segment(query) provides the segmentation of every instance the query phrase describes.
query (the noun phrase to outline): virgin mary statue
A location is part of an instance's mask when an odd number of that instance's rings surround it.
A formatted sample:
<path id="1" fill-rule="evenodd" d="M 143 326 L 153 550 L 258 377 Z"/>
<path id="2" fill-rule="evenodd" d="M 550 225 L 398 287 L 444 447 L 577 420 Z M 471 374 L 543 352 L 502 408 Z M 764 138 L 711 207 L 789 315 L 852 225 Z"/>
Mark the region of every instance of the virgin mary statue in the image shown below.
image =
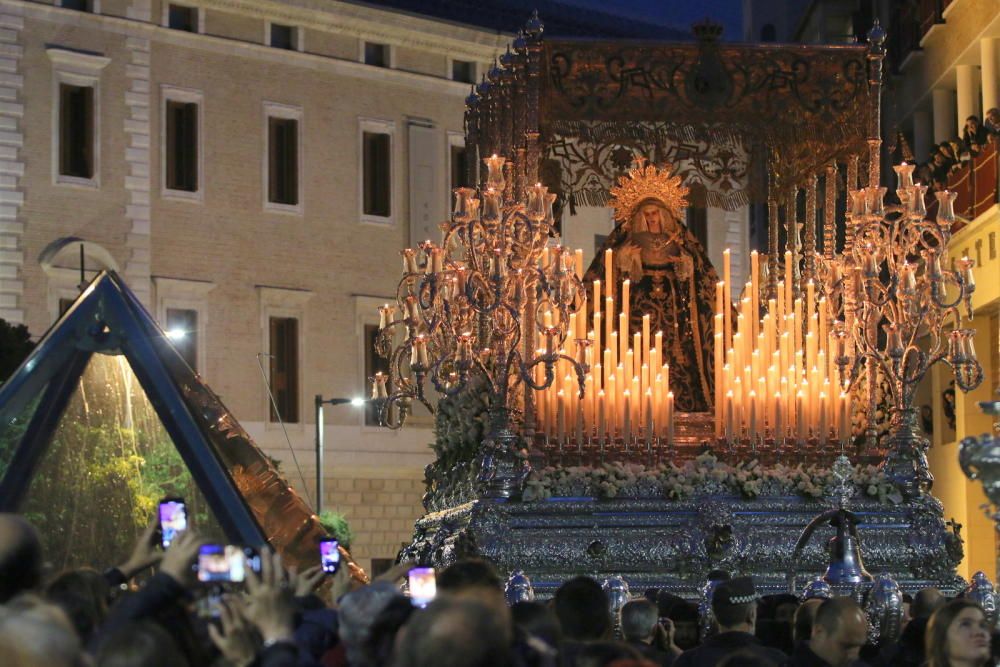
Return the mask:
<path id="1" fill-rule="evenodd" d="M 621 302 L 623 280 L 630 279 L 630 334 L 641 331 L 643 315 L 650 315 L 652 333 L 663 332 L 663 359 L 671 364 L 669 382 L 678 410 L 687 412 L 706 411 L 712 409 L 714 393 L 714 294 L 718 276 L 700 243 L 682 222 L 688 190 L 677 176 L 671 176 L 669 164 L 660 169 L 640 162 L 610 190 L 617 224 L 597 254 L 584 277 L 588 284 L 602 277 L 605 249 L 613 249 L 613 280 L 617 304 Z"/>

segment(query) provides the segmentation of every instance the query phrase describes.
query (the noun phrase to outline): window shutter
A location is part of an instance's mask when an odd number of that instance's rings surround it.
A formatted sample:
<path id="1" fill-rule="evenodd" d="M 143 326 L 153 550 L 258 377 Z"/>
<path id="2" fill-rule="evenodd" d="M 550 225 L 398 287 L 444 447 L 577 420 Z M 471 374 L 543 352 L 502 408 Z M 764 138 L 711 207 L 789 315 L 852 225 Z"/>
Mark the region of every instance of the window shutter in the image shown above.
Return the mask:
<path id="1" fill-rule="evenodd" d="M 429 239 L 438 244 L 442 238 L 438 225 L 445 219 L 444 200 L 441 190 L 444 170 L 442 148 L 443 140 L 437 128 L 412 122 L 408 125 L 409 148 L 409 205 L 410 247 L 417 247 L 419 243 Z"/>

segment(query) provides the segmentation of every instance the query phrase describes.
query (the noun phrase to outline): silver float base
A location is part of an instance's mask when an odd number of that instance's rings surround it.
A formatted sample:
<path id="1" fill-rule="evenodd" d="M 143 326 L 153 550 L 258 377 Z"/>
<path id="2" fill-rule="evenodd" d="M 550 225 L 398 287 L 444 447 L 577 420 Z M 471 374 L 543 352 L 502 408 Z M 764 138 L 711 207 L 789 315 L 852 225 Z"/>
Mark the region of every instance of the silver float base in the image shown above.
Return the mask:
<path id="1" fill-rule="evenodd" d="M 806 523 L 831 505 L 795 497 L 760 497 L 753 499 L 713 496 L 680 501 L 648 499 L 620 499 L 610 500 L 554 498 L 542 501 L 477 500 L 427 514 L 416 523 L 413 541 L 399 556 L 440 567 L 465 557 L 483 557 L 495 563 L 504 578 L 514 570 L 525 570 L 539 598 L 549 597 L 561 583 L 581 573 L 600 580 L 613 574 L 624 577 L 635 596 L 650 587 L 665 589 L 693 601 L 698 598 L 708 572 L 715 567 L 753 576 L 762 593 L 788 592 L 792 550 Z M 858 515 L 863 563 L 872 575 L 887 572 L 908 592 L 934 585 L 947 595 L 957 594 L 966 584 L 955 570 L 962 557 L 961 539 L 943 522 L 939 501 L 926 496 L 895 505 L 856 499 L 849 507 Z M 824 572 L 829 560 L 825 545 L 835 530 L 826 526 L 816 532 L 797 566 L 797 591 Z"/>

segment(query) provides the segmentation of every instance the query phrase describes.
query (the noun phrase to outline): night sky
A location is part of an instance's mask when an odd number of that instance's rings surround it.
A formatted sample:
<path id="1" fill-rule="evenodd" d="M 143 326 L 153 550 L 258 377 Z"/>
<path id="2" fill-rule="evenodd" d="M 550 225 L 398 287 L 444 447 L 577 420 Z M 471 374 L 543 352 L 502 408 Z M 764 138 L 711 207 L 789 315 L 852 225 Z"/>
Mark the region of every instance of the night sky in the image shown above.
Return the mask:
<path id="1" fill-rule="evenodd" d="M 611 0 L 563 0 L 568 4 L 574 4 L 607 12 L 651 21 L 686 30 L 694 23 L 707 17 L 721 23 L 724 27 L 723 39 L 729 41 L 737 41 L 741 39 L 742 29 L 742 0 Z"/>

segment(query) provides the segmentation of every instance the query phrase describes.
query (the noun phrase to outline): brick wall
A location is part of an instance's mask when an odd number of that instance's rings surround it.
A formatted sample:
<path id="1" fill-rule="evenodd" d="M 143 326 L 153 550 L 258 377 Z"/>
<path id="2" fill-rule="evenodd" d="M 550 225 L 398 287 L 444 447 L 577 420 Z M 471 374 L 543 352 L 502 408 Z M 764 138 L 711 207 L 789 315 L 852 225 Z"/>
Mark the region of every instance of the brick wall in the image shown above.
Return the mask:
<path id="1" fill-rule="evenodd" d="M 387 474 L 376 471 L 360 471 L 358 476 L 327 479 L 325 491 L 325 506 L 344 514 L 353 530 L 355 535 L 351 554 L 370 572 L 372 558 L 394 558 L 403 543 L 408 543 L 412 538 L 414 522 L 423 514 L 421 501 L 424 491 L 422 475 L 416 476 L 412 470 L 399 470 Z"/>

